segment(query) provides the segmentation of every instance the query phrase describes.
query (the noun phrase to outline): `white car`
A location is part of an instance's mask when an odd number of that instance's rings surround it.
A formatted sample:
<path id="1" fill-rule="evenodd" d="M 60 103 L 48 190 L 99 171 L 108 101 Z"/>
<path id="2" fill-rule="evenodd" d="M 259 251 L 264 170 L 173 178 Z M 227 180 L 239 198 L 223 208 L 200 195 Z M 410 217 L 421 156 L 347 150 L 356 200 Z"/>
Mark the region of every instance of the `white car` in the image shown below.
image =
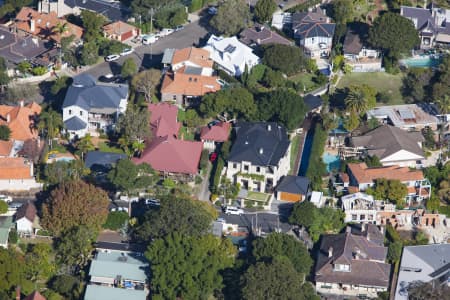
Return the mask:
<path id="1" fill-rule="evenodd" d="M 7 203 L 13 202 L 11 201 L 13 200 L 11 196 L 4 195 L 0 195 L 0 201 L 3 201 Z"/>
<path id="2" fill-rule="evenodd" d="M 110 55 L 109 55 L 105 57 L 105 61 L 107 62 L 111 62 L 119 59 L 120 57 L 120 55 L 114 54 Z"/>
<path id="3" fill-rule="evenodd" d="M 158 39 L 158 36 L 157 36 L 153 34 L 149 35 L 146 35 L 142 37 L 142 44 L 147 45 L 155 43 Z"/>
<path id="4" fill-rule="evenodd" d="M 226 215 L 240 215 L 244 214 L 244 211 L 242 209 L 235 207 L 231 206 L 227 206 L 229 207 L 226 207 L 225 212 Z"/>
<path id="5" fill-rule="evenodd" d="M 164 28 L 159 32 L 159 36 L 162 37 L 169 35 L 174 32 L 174 29 L 168 28 Z"/>
<path id="6" fill-rule="evenodd" d="M 126 48 L 128 49 L 124 49 L 120 54 L 120 56 L 125 56 L 133 53 L 134 51 L 134 49 L 132 48 Z"/>
<path id="7" fill-rule="evenodd" d="M 146 206 L 147 205 L 154 206 L 160 206 L 160 201 L 156 199 L 148 198 L 149 199 L 145 199 Z"/>

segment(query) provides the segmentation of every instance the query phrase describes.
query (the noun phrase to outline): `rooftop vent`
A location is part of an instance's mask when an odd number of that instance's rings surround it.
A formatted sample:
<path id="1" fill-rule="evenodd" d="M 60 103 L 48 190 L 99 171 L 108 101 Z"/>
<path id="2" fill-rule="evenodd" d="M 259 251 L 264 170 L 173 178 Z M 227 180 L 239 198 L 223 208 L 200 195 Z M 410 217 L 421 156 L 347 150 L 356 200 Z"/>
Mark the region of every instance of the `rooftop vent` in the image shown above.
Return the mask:
<path id="1" fill-rule="evenodd" d="M 3 40 L 5 37 L 5 35 L 0 35 L 0 40 Z"/>
<path id="2" fill-rule="evenodd" d="M 259 154 L 262 155 L 263 153 L 263 148 L 260 148 L 259 150 Z"/>

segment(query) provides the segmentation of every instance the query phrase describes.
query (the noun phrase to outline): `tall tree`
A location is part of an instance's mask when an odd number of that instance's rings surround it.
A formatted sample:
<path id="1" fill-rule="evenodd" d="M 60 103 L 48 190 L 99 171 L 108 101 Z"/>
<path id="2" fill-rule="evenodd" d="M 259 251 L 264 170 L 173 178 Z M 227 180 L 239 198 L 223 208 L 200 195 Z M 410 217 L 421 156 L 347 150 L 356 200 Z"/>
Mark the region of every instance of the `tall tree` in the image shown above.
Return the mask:
<path id="1" fill-rule="evenodd" d="M 88 10 L 82 10 L 81 13 L 81 17 L 83 25 L 84 30 L 84 34 L 83 37 L 84 41 L 90 43 L 90 42 L 94 42 L 103 35 L 101 33 L 102 27 L 105 23 L 106 20 L 105 20 L 104 16 Z M 98 53 L 98 48 L 97 51 Z"/>
<path id="2" fill-rule="evenodd" d="M 57 34 L 59 42 L 59 62 L 61 65 L 62 61 L 62 45 L 61 47 L 62 41 L 62 36 L 69 30 L 69 26 L 67 22 L 58 22 L 53 29 L 53 31 L 56 35 Z"/>
<path id="3" fill-rule="evenodd" d="M 174 195 L 170 195 L 162 199 L 159 211 L 151 210 L 145 214 L 142 222 L 136 229 L 136 236 L 143 241 L 150 241 L 151 238 L 163 237 L 172 233 L 178 233 L 184 236 L 198 236 L 206 233 L 210 230 L 210 225 L 217 213 L 212 210 L 209 206 L 202 202 L 190 199 L 186 197 L 178 197 Z"/>
<path id="4" fill-rule="evenodd" d="M 90 134 L 87 134 L 79 140 L 77 141 L 76 146 L 81 153 L 81 157 L 83 161 L 84 157 L 84 156 L 87 152 L 95 150 L 95 147 L 92 141 L 92 138 Z"/>
<path id="5" fill-rule="evenodd" d="M 254 13 L 259 22 L 266 22 L 271 20 L 272 18 L 273 13 L 275 12 L 277 8 L 277 4 L 272 0 L 259 0 L 256 4 L 254 9 Z"/>
<path id="6" fill-rule="evenodd" d="M 117 130 L 130 144 L 136 141 L 143 142 L 151 137 L 149 122 L 150 119 L 149 112 L 146 108 L 141 108 L 134 106 L 132 106 L 127 109 L 126 113 L 120 116 L 117 125 Z"/>
<path id="7" fill-rule="evenodd" d="M 246 88 L 230 88 L 228 89 L 222 90 L 216 93 L 211 93 L 204 96 L 200 108 L 200 112 L 205 115 L 210 117 L 214 117 L 218 114 L 226 113 L 235 118 L 240 118 L 249 119 L 256 113 L 257 109 L 253 96 Z"/>
<path id="8" fill-rule="evenodd" d="M 106 220 L 108 212 L 109 199 L 105 191 L 90 184 L 80 181 L 62 182 L 58 187 L 51 192 L 50 196 L 43 205 L 42 210 L 42 226 L 58 236 L 63 232 L 77 226 L 86 225 L 91 231 L 99 230 Z"/>
<path id="9" fill-rule="evenodd" d="M 128 194 L 136 191 L 143 188 L 150 186 L 156 178 L 154 172 L 148 164 L 135 165 L 134 163 L 127 159 L 123 159 L 118 161 L 112 170 L 108 174 L 108 178 L 113 185 L 119 190 Z"/>
<path id="10" fill-rule="evenodd" d="M 345 99 L 346 109 L 350 112 L 359 115 L 363 115 L 369 109 L 373 108 L 376 104 L 376 91 L 372 87 L 365 85 L 360 86 L 356 86 L 352 85 L 347 90 L 347 95 Z"/>
<path id="11" fill-rule="evenodd" d="M 152 277 L 151 282 L 154 294 L 159 299 L 206 299 L 212 296 L 213 292 L 222 288 L 222 277 L 219 273 L 224 269 L 232 266 L 234 261 L 235 249 L 228 239 L 222 239 L 209 235 L 197 237 L 191 237 L 178 233 L 174 233 L 163 238 L 153 240 L 145 255 L 151 263 L 151 269 Z"/>
<path id="12" fill-rule="evenodd" d="M 332 2 L 332 15 L 335 21 L 340 24 L 345 24 L 348 22 L 352 21 L 352 20 L 354 13 L 354 5 L 353 1 L 349 0 L 337 0 Z"/>
<path id="13" fill-rule="evenodd" d="M 278 70 L 288 75 L 292 75 L 298 73 L 303 69 L 309 66 L 309 58 L 307 58 L 299 47 L 279 44 L 270 44 L 264 48 L 263 63 L 275 70 Z"/>
<path id="14" fill-rule="evenodd" d="M 224 2 L 218 7 L 217 14 L 210 20 L 210 24 L 219 32 L 223 34 L 231 36 L 238 33 L 243 29 L 247 27 L 251 20 L 249 8 L 244 0 L 230 0 L 225 2 Z"/>
<path id="15" fill-rule="evenodd" d="M 83 44 L 83 48 L 81 50 L 81 54 L 80 58 L 83 65 L 92 65 L 96 63 L 99 59 L 99 48 L 97 44 L 93 41 L 91 42 L 87 42 Z"/>
<path id="16" fill-rule="evenodd" d="M 125 60 L 121 68 L 121 76 L 124 78 L 128 78 L 132 76 L 137 73 L 137 68 L 136 64 L 133 59 L 133 58 L 130 57 Z"/>
<path id="17" fill-rule="evenodd" d="M 377 199 L 389 200 L 402 207 L 405 203 L 405 198 L 408 194 L 407 187 L 401 181 L 397 180 L 389 180 L 384 178 L 380 178 L 375 181 L 375 188 L 368 189 L 367 193 L 372 194 Z"/>
<path id="18" fill-rule="evenodd" d="M 52 249 L 50 245 L 45 243 L 38 243 L 36 244 L 30 245 L 31 249 L 26 253 L 25 257 L 25 261 L 27 266 L 26 270 L 28 279 L 34 282 L 39 281 L 47 281 L 56 271 L 56 266 L 52 257 L 53 256 Z"/>
<path id="19" fill-rule="evenodd" d="M 57 137 L 59 133 L 61 128 L 63 127 L 63 123 L 61 115 L 55 111 L 51 109 L 41 112 L 37 126 L 38 130 L 40 131 L 42 136 L 45 136 L 51 148 L 52 148 L 53 139 Z"/>
<path id="20" fill-rule="evenodd" d="M 23 292 L 30 292 L 33 288 L 32 282 L 26 279 L 26 268 L 23 257 L 18 254 L 14 249 L 6 249 L 0 246 L 0 291 L 4 291 L 8 293 L 12 292 L 19 284 L 21 287 Z"/>
<path id="21" fill-rule="evenodd" d="M 155 94 L 156 88 L 159 84 L 161 79 L 161 74 L 160 70 L 154 69 L 150 69 L 141 72 L 133 76 L 131 84 L 137 92 L 142 93 L 147 101 L 151 102 L 153 94 Z"/>
<path id="22" fill-rule="evenodd" d="M 449 95 L 445 95 L 438 99 L 437 99 L 436 103 L 439 109 L 441 114 L 448 114 L 450 111 L 450 99 Z"/>
<path id="23" fill-rule="evenodd" d="M 399 58 L 401 54 L 406 53 L 411 50 L 420 43 L 418 33 L 412 21 L 396 13 L 388 12 L 376 18 L 373 25 L 369 31 L 369 40 L 371 44 L 379 49 L 382 49 L 390 57 L 395 58 Z"/>
<path id="24" fill-rule="evenodd" d="M 47 186 L 53 186 L 57 185 L 62 182 L 77 180 L 81 179 L 90 173 L 90 169 L 85 167 L 84 162 L 80 160 L 73 160 L 69 161 L 59 161 L 51 163 L 45 164 L 44 168 L 43 177 L 42 178 Z"/>

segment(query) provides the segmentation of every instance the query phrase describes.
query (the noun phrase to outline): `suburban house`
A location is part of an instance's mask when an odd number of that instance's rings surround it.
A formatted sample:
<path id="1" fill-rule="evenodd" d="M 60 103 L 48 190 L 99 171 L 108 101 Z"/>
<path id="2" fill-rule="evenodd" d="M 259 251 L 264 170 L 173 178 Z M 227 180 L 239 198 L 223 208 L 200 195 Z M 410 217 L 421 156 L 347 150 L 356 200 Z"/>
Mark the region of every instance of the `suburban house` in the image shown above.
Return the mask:
<path id="1" fill-rule="evenodd" d="M 33 168 L 33 163 L 29 161 L 22 157 L 9 157 L 7 158 L 0 158 L 0 191 L 29 191 L 29 190 L 42 187 L 41 183 L 36 182 L 34 175 Z"/>
<path id="2" fill-rule="evenodd" d="M 419 132 L 411 132 L 389 125 L 382 125 L 360 136 L 350 138 L 351 152 L 366 155 L 378 157 L 383 166 L 388 166 L 397 165 L 403 167 L 407 167 L 420 168 L 425 157 L 422 147 L 422 143 L 424 139 L 423 135 Z M 347 154 L 341 153 L 345 156 Z"/>
<path id="3" fill-rule="evenodd" d="M 406 104 L 402 105 L 393 105 L 376 107 L 368 111 L 367 112 L 367 118 L 375 118 L 381 122 L 379 123 L 388 124 L 409 131 L 415 131 L 427 128 L 434 130 L 436 130 L 439 122 L 438 118 L 429 110 L 430 105 L 410 104 Z"/>
<path id="4" fill-rule="evenodd" d="M 217 144 L 222 143 L 228 140 L 230 134 L 231 124 L 230 122 L 218 122 L 216 123 L 211 123 L 201 129 L 200 135 L 200 139 L 203 143 L 204 149 L 211 151 L 215 150 Z"/>
<path id="5" fill-rule="evenodd" d="M 56 12 L 58 17 L 63 17 L 63 16 L 72 14 L 76 15 L 80 15 L 82 10 L 86 10 L 94 12 L 102 15 L 112 22 L 120 20 L 124 21 L 128 20 L 131 14 L 131 10 L 127 7 L 120 3 L 115 1 L 111 1 L 73 0 L 38 0 L 38 8 L 39 12 L 45 13 Z"/>
<path id="6" fill-rule="evenodd" d="M 306 200 L 311 193 L 311 189 L 310 182 L 308 178 L 301 176 L 297 176 L 287 175 L 282 178 L 280 182 L 276 188 L 276 199 L 279 201 L 296 202 L 300 202 Z"/>
<path id="7" fill-rule="evenodd" d="M 286 129 L 282 126 L 274 122 L 240 122 L 235 125 L 236 135 L 236 139 L 231 149 L 227 163 L 226 177 L 234 183 L 239 183 L 242 189 L 254 192 L 271 193 L 282 177 L 288 174 L 290 167 L 290 141 L 288 137 Z"/>
<path id="8" fill-rule="evenodd" d="M 255 65 L 259 64 L 260 60 L 258 56 L 254 54 L 252 49 L 239 41 L 235 36 L 227 38 L 211 35 L 204 49 L 210 52 L 211 58 L 217 65 L 221 69 L 230 75 L 239 77 L 247 69 L 249 72 Z"/>
<path id="9" fill-rule="evenodd" d="M 6 61 L 8 73 L 9 76 L 14 76 L 15 74 L 14 70 L 17 64 L 23 61 L 28 61 L 32 63 L 39 64 L 42 57 L 50 52 L 54 47 L 49 43 L 33 36 L 22 37 L 11 31 L 11 29 L 0 24 L 0 36 L 4 36 L 0 45 L 0 54 Z"/>
<path id="10" fill-rule="evenodd" d="M 387 201 L 375 200 L 373 196 L 360 192 L 347 195 L 341 197 L 341 207 L 345 213 L 345 217 L 344 222 L 349 223 L 369 223 L 378 225 L 383 224 L 385 225 L 378 216 L 379 212 L 391 213 L 395 212 L 395 205 L 388 202 Z"/>
<path id="11" fill-rule="evenodd" d="M 428 8 L 401 6 L 400 13 L 402 16 L 411 20 L 419 34 L 420 40 L 421 41 L 420 46 L 421 49 L 427 49 L 432 48 L 436 45 L 448 45 L 450 42 L 450 10 L 448 9 L 438 7 L 433 4 Z"/>
<path id="12" fill-rule="evenodd" d="M 286 28 L 290 28 L 292 25 L 292 13 L 284 12 L 281 10 L 277 10 L 279 11 L 274 12 L 272 16 L 271 26 L 279 30 L 282 30 Z"/>
<path id="13" fill-rule="evenodd" d="M 13 221 L 12 216 L 0 216 L 0 247 L 6 248 L 7 250 L 8 246 L 9 233 L 13 225 Z"/>
<path id="14" fill-rule="evenodd" d="M 127 159 L 126 154 L 97 151 L 89 151 L 85 156 L 85 167 L 90 169 L 92 172 L 105 174 L 108 173 L 117 162 L 122 159 Z"/>
<path id="15" fill-rule="evenodd" d="M 448 284 L 450 281 L 450 244 L 435 244 L 431 245 L 409 246 L 404 247 L 400 264 L 395 294 L 395 300 L 408 300 L 408 288 L 417 283 L 429 283 L 437 285 Z"/>
<path id="16" fill-rule="evenodd" d="M 28 202 L 18 208 L 15 216 L 15 220 L 17 232 L 21 235 L 30 236 L 34 236 L 41 227 L 39 223 L 39 218 L 37 214 L 37 210 L 35 206 L 32 202 Z"/>
<path id="17" fill-rule="evenodd" d="M 103 26 L 103 31 L 104 37 L 105 37 L 112 40 L 116 40 L 122 42 L 137 37 L 140 33 L 140 29 L 134 26 L 119 20 L 119 21 L 114 22 Z"/>
<path id="18" fill-rule="evenodd" d="M 415 170 L 408 167 L 400 167 L 395 165 L 383 167 L 373 167 L 369 168 L 365 163 L 348 163 L 347 166 L 348 182 L 344 182 L 344 186 L 353 187 L 358 191 L 364 191 L 368 188 L 374 186 L 377 179 L 397 180 L 406 185 L 408 192 L 406 199 L 409 206 L 413 202 L 419 202 L 430 197 L 431 193 L 431 184 L 424 176 L 422 170 Z"/>
<path id="19" fill-rule="evenodd" d="M 361 298 L 363 295 L 368 298 L 377 298 L 377 293 L 387 291 L 389 286 L 390 272 L 391 266 L 386 263 L 387 247 L 384 247 L 384 235 L 376 225 L 370 224 L 366 224 L 361 227 L 361 232 L 358 234 L 352 232 L 351 227 L 347 227 L 345 233 L 330 235 L 324 235 L 321 242 L 316 265 L 314 282 L 315 280 L 316 291 L 320 294 L 327 294 Z"/>
<path id="20" fill-rule="evenodd" d="M 361 33 L 349 29 L 345 36 L 343 47 L 343 54 L 345 59 L 345 63 L 351 66 L 353 72 L 377 72 L 382 71 L 382 63 L 381 52 L 375 49 L 371 49 L 364 41 L 365 37 L 361 37 Z"/>
<path id="21" fill-rule="evenodd" d="M 85 74 L 76 76 L 66 94 L 63 105 L 63 120 L 65 128 L 72 138 L 76 136 L 83 137 L 88 133 L 92 135 L 98 135 L 98 131 L 108 131 L 114 128 L 119 116 L 126 111 L 128 95 L 128 85 L 101 84 L 97 84 L 95 79 L 91 75 Z"/>
<path id="22" fill-rule="evenodd" d="M 22 7 L 22 8 L 17 15 L 15 21 L 15 28 L 20 32 L 22 32 L 48 40 L 51 40 L 59 44 L 62 37 L 68 37 L 74 35 L 76 40 L 81 39 L 84 29 L 63 19 L 58 17 L 56 13 L 52 11 L 48 13 L 41 13 L 29 7 Z M 55 31 L 57 24 L 67 24 L 68 30 L 60 34 Z"/>
<path id="23" fill-rule="evenodd" d="M 393 211 L 378 211 L 377 216 L 377 224 L 384 225 L 390 224 L 393 228 L 397 229 L 401 229 L 403 227 L 409 228 L 416 227 L 414 228 L 426 227 L 430 226 L 435 227 L 439 225 L 446 218 L 434 213 L 428 212 L 426 210 L 418 208 L 419 209 L 405 209 Z"/>
<path id="24" fill-rule="evenodd" d="M 9 127 L 11 131 L 10 140 L 15 144 L 14 148 L 18 148 L 17 144 L 23 145 L 24 142 L 31 139 L 38 140 L 37 120 L 39 115 L 41 112 L 41 107 L 37 103 L 33 102 L 25 106 L 23 101 L 20 102 L 19 106 L 0 105 L 0 125 L 5 125 Z"/>
<path id="25" fill-rule="evenodd" d="M 161 91 L 161 97 L 162 101 L 174 102 L 180 106 L 184 106 L 197 105 L 200 97 L 208 93 L 217 91 L 221 89 L 221 84 L 218 76 L 213 76 L 213 66 L 214 62 L 210 57 L 210 53 L 206 50 L 193 47 L 178 50 L 172 49 L 166 49 L 162 61 L 165 66 L 170 65 L 171 71 L 166 72 L 162 82 Z"/>
<path id="26" fill-rule="evenodd" d="M 250 47 L 272 44 L 294 45 L 294 43 L 272 30 L 266 26 L 260 24 L 256 24 L 250 28 L 244 29 L 239 35 L 240 41 L 244 44 Z"/>
<path id="27" fill-rule="evenodd" d="M 299 45 L 304 49 L 305 53 L 313 58 L 328 58 L 331 51 L 333 38 L 336 24 L 332 23 L 328 17 L 318 10 L 314 12 L 300 12 L 292 14 L 292 30 L 294 33 L 294 38 L 299 41 Z"/>
<path id="28" fill-rule="evenodd" d="M 151 141 L 146 142 L 146 147 L 140 157 L 133 158 L 133 162 L 137 164 L 143 163 L 147 163 L 154 169 L 164 174 L 174 174 L 187 175 L 189 179 L 198 173 L 198 169 L 203 146 L 203 142 L 188 141 L 177 139 L 179 130 L 181 125 L 177 120 L 178 107 L 165 103 L 159 103 L 157 104 L 149 104 L 148 108 L 150 112 L 150 124 L 153 135 Z"/>
<path id="29" fill-rule="evenodd" d="M 142 253 L 108 250 L 104 250 L 96 252 L 92 261 L 89 272 L 90 279 L 85 292 L 84 300 L 107 300 L 116 299 L 145 300 L 149 291 L 146 286 L 148 263 L 145 259 Z"/>

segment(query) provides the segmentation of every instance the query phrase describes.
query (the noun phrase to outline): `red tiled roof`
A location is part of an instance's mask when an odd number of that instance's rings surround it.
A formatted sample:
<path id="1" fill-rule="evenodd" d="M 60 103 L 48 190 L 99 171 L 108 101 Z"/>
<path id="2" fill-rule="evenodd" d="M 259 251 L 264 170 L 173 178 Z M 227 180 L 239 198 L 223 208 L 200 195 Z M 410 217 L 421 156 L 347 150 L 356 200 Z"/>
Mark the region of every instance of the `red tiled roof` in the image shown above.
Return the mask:
<path id="1" fill-rule="evenodd" d="M 9 156 L 13 147 L 13 141 L 6 141 L 0 140 L 0 156 Z"/>
<path id="2" fill-rule="evenodd" d="M 154 137 L 178 136 L 178 132 L 181 126 L 181 123 L 177 122 L 178 107 L 167 103 L 160 103 L 156 104 L 149 104 L 148 109 L 150 113 L 150 122 L 152 131 Z"/>
<path id="3" fill-rule="evenodd" d="M 40 114 L 41 108 L 38 104 L 32 103 L 26 106 L 16 106 L 0 105 L 0 125 L 7 125 L 11 130 L 11 134 L 10 138 L 16 140 L 23 141 L 34 138 L 37 138 L 38 134 L 37 130 L 34 127 L 34 117 Z M 8 114 L 9 116 L 9 123 L 8 120 Z"/>
<path id="4" fill-rule="evenodd" d="M 221 88 L 220 84 L 216 81 L 219 79 L 217 76 L 206 76 L 189 74 L 183 73 L 183 69 L 178 70 L 175 74 L 167 72 L 163 80 L 161 89 L 161 93 L 164 94 L 170 93 L 171 94 L 193 96 L 202 96 L 208 93 L 213 92 L 218 92 Z"/>
<path id="5" fill-rule="evenodd" d="M 206 140 L 218 142 L 224 142 L 228 140 L 228 138 L 231 126 L 231 123 L 225 122 L 219 122 L 221 123 L 211 126 L 212 127 L 206 126 L 201 129 L 201 131 L 200 136 L 201 140 Z"/>
<path id="6" fill-rule="evenodd" d="M 182 62 L 189 61 L 196 65 L 200 67 L 208 68 L 212 68 L 214 63 L 212 59 L 210 59 L 210 55 L 209 51 L 201 48 L 189 47 L 190 48 L 185 48 L 177 50 L 174 52 L 171 64 L 174 65 Z"/>
<path id="7" fill-rule="evenodd" d="M 382 178 L 393 180 L 398 180 L 402 182 L 409 181 L 423 180 L 424 178 L 422 171 L 418 170 L 412 170 L 407 167 L 401 167 L 394 165 L 395 166 L 377 167 L 370 168 L 364 163 L 349 163 L 347 166 L 355 178 L 359 183 L 370 183 L 377 179 Z"/>
<path id="8" fill-rule="evenodd" d="M 21 157 L 9 158 L 0 158 L 0 179 L 32 179 L 31 170 L 31 165 L 25 161 L 25 159 Z"/>
<path id="9" fill-rule="evenodd" d="M 46 298 L 41 295 L 38 291 L 34 291 L 33 293 L 29 295 L 25 298 L 22 300 L 46 300 Z"/>
<path id="10" fill-rule="evenodd" d="M 134 26 L 129 24 L 122 21 L 116 21 L 116 22 L 108 24 L 104 26 L 103 25 L 103 29 L 107 34 L 111 35 L 115 34 L 117 35 L 121 35 L 128 32 L 135 30 L 138 31 L 138 28 Z"/>
<path id="11" fill-rule="evenodd" d="M 203 142 L 198 142 L 178 140 L 171 136 L 164 137 L 155 137 L 147 147 L 140 158 L 132 158 L 133 162 L 137 164 L 144 163 L 144 162 L 150 164 L 155 170 L 172 173 L 195 174 L 198 172 L 198 167 L 203 146 Z"/>

